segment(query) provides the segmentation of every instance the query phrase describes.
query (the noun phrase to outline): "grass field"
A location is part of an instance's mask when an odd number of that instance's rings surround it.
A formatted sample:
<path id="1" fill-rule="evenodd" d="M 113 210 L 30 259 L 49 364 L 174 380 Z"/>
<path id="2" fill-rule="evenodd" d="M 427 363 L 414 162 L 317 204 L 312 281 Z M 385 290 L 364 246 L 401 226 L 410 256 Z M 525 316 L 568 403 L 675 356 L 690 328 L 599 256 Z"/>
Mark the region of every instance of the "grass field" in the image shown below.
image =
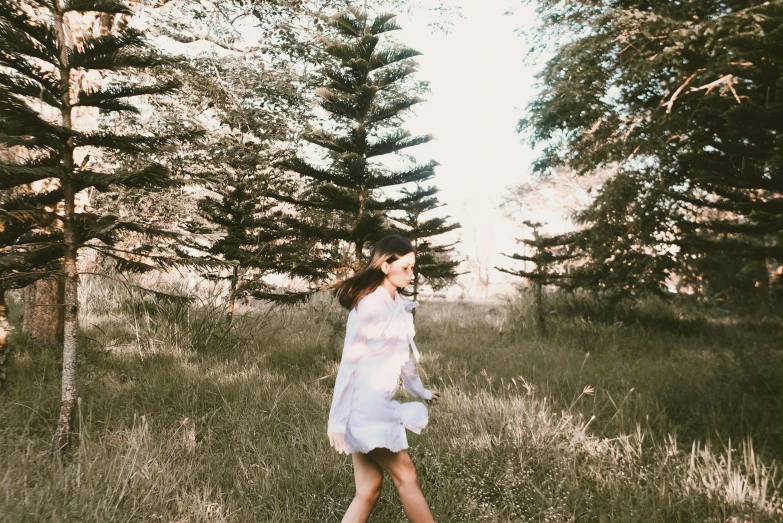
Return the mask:
<path id="1" fill-rule="evenodd" d="M 527 299 L 497 304 L 424 302 L 417 317 L 417 342 L 424 356 L 418 367 L 426 386 L 442 390 L 443 400 L 430 410 L 430 424 L 421 435 L 409 434 L 410 452 L 436 521 L 635 522 L 782 522 L 780 459 L 783 453 L 783 319 L 759 309 L 743 313 L 649 300 L 611 313 L 591 299 L 559 297 L 551 303 L 549 337 L 537 335 Z M 124 298 L 121 289 L 85 285 L 79 387 L 79 443 L 68 456 L 52 461 L 48 452 L 59 406 L 58 352 L 14 337 L 7 380 L 0 397 L 0 517 L 2 521 L 337 522 L 353 496 L 351 458 L 331 452 L 325 430 L 341 340 L 331 335 L 338 316 L 331 302 L 320 299 L 303 309 L 274 309 L 240 316 L 229 329 L 210 299 L 188 306 Z M 371 522 L 407 521 L 389 478 Z M 12 300 L 12 319 L 19 325 L 20 305 Z"/>

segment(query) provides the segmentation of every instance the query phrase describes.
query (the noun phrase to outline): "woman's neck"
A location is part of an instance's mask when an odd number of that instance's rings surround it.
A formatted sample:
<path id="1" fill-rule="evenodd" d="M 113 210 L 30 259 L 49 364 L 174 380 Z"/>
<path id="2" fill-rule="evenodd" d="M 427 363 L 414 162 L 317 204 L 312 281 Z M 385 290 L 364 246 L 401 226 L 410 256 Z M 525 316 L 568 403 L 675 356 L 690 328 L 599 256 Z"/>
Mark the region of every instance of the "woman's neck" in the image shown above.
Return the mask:
<path id="1" fill-rule="evenodd" d="M 397 287 L 387 278 L 383 281 L 382 285 L 387 292 L 388 292 L 390 296 L 393 300 L 396 299 L 397 289 Z"/>

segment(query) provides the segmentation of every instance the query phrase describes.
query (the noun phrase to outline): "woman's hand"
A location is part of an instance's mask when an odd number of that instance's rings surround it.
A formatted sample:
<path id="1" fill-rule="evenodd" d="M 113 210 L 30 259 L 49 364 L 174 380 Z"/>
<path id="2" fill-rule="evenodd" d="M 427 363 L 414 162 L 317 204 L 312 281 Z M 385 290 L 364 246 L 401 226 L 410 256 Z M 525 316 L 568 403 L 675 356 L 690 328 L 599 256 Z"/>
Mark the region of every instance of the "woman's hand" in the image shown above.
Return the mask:
<path id="1" fill-rule="evenodd" d="M 428 405 L 428 406 L 432 406 L 437 403 L 439 402 L 441 394 L 437 391 L 436 390 L 432 390 L 432 398 L 429 400 L 425 400 Z"/>
<path id="2" fill-rule="evenodd" d="M 328 435 L 330 442 L 330 446 L 334 448 L 338 453 L 342 453 L 349 454 L 347 444 L 345 438 L 345 434 L 336 432 L 329 432 Z"/>

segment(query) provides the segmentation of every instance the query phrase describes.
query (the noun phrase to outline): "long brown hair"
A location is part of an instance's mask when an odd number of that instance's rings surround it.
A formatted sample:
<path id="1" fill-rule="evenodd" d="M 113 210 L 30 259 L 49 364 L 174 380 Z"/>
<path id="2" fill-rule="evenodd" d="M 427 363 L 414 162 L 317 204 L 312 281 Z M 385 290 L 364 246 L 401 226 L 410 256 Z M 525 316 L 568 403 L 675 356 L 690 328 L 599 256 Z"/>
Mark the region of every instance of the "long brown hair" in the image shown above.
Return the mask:
<path id="1" fill-rule="evenodd" d="M 379 240 L 374 247 L 368 264 L 354 275 L 335 285 L 333 291 L 342 306 L 349 310 L 353 309 L 364 296 L 376 290 L 383 282 L 386 276 L 381 269 L 383 262 L 390 263 L 414 251 L 412 244 L 406 239 L 398 235 L 388 235 Z"/>

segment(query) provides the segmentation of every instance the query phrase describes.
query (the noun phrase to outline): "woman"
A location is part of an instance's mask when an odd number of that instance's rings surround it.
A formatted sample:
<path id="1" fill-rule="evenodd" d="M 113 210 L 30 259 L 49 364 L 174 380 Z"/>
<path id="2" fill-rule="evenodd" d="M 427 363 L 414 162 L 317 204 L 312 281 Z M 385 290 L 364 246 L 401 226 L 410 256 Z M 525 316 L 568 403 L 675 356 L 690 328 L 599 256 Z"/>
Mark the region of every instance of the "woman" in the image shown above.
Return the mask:
<path id="1" fill-rule="evenodd" d="M 419 434 L 428 422 L 428 408 L 420 402 L 401 403 L 393 399 L 401 373 L 405 388 L 414 396 L 425 400 L 430 405 L 439 402 L 441 393 L 424 388 L 409 355 L 411 347 L 417 360 L 420 356 L 413 341 L 414 330 L 411 309 L 419 304 L 403 299 L 397 290 L 407 286 L 412 279 L 415 257 L 411 243 L 399 236 L 386 236 L 375 245 L 369 264 L 356 274 L 336 286 L 335 293 L 343 307 L 350 310 L 342 358 L 337 375 L 328 425 L 329 444 L 338 452 L 351 453 L 355 476 L 356 494 L 342 521 L 347 522 L 366 522 L 380 495 L 384 470 L 390 475 L 399 493 L 406 514 L 411 522 L 434 522 L 433 518 L 419 487 L 415 469 L 406 451 L 407 445 L 406 428 Z"/>

